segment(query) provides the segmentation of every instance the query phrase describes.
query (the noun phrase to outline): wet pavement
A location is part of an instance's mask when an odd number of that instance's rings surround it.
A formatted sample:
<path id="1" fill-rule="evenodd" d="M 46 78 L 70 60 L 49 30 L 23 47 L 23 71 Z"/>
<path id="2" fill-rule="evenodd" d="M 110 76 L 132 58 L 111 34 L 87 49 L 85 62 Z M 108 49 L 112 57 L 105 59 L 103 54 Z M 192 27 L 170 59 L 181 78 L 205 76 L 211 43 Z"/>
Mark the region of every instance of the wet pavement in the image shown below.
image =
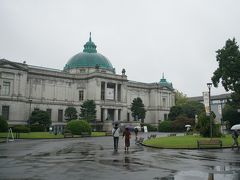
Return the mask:
<path id="1" fill-rule="evenodd" d="M 146 179 L 158 180 L 240 180 L 240 152 L 236 150 L 226 149 L 202 150 L 182 150 L 154 149 L 135 144 L 133 138 L 129 152 L 125 152 L 123 144 L 125 142 L 120 138 L 118 153 L 113 151 L 113 142 L 112 137 L 97 137 L 95 138 L 61 139 L 43 140 L 18 140 L 14 142 L 0 144 L 0 179 L 7 180 L 22 180 L 27 179 L 40 180 L 38 179 L 79 180 L 111 179 L 118 180 L 148 180 Z"/>

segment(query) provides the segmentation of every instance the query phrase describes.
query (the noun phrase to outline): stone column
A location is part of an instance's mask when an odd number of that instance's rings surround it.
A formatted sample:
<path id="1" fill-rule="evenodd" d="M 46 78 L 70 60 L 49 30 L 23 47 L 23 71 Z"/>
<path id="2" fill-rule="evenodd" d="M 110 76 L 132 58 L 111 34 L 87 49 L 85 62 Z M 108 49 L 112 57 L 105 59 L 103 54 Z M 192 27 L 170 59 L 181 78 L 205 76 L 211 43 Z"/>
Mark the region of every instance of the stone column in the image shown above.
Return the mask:
<path id="1" fill-rule="evenodd" d="M 114 122 L 117 122 L 118 120 L 118 109 L 114 109 Z"/>

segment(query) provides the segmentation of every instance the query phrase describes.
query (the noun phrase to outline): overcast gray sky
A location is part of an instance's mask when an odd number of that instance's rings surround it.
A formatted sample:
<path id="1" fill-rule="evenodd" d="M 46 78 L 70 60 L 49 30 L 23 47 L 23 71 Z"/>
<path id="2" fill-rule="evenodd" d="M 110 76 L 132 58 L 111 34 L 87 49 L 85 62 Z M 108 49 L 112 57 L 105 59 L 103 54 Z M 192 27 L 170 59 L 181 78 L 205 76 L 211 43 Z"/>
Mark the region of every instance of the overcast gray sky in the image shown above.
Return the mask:
<path id="1" fill-rule="evenodd" d="M 41 66 L 58 69 L 62 69 L 70 58 L 83 50 L 83 46 L 88 40 L 89 36 L 89 32 L 92 32 L 92 39 L 97 46 L 97 51 L 107 57 L 115 68 L 118 75 L 124 67 L 129 80 L 144 82 L 158 82 L 161 78 L 163 72 L 168 81 L 173 83 L 174 88 L 182 92 L 188 96 L 201 96 L 203 91 L 208 91 L 206 83 L 210 81 L 213 73 L 218 66 L 216 59 L 216 50 L 223 47 L 227 39 L 235 37 L 239 46 L 240 38 L 240 0 L 234 0 L 120 0 L 118 1 L 109 0 L 0 0 L 0 58 L 5 58 L 12 61 L 21 62 L 25 61 L 31 65 Z M 226 93 L 221 86 L 220 88 L 212 88 L 212 94 L 217 94 Z"/>

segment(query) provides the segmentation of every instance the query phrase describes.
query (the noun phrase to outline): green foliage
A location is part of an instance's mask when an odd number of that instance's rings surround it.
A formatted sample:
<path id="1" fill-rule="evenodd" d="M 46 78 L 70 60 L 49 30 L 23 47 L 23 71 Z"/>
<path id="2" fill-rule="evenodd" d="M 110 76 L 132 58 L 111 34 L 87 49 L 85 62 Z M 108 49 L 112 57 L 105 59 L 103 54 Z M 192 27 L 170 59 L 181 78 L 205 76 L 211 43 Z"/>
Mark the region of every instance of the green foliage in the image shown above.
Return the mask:
<path id="1" fill-rule="evenodd" d="M 144 105 L 141 98 L 140 97 L 133 99 L 133 102 L 131 104 L 131 108 L 132 116 L 135 117 L 133 118 L 137 120 L 141 119 L 142 121 L 143 122 L 144 122 L 146 111 L 144 107 Z"/>
<path id="2" fill-rule="evenodd" d="M 238 94 L 240 94 L 240 84 L 239 80 L 240 74 L 240 54 L 239 47 L 236 42 L 234 37 L 233 40 L 229 39 L 227 40 L 225 45 L 223 48 L 216 51 L 217 54 L 216 59 L 219 64 L 219 66 L 215 71 L 213 74 L 212 81 L 215 87 L 218 87 L 218 85 L 221 79 L 221 82 L 226 91 L 232 90 Z"/>
<path id="3" fill-rule="evenodd" d="M 176 106 L 181 106 L 181 105 L 186 103 L 187 101 L 187 96 L 181 92 L 177 90 L 176 89 L 175 96 Z"/>
<path id="4" fill-rule="evenodd" d="M 92 132 L 90 124 L 87 121 L 83 120 L 71 120 L 73 121 L 69 121 L 67 124 L 67 129 L 71 131 L 73 133 L 71 134 L 81 135 L 82 132 L 86 132 L 90 134 L 91 134 L 91 130 Z"/>
<path id="5" fill-rule="evenodd" d="M 157 127 L 150 124 L 144 123 L 142 123 L 141 126 L 147 126 L 148 131 L 150 132 L 154 132 L 158 131 L 158 128 Z"/>
<path id="6" fill-rule="evenodd" d="M 8 130 L 8 124 L 6 120 L 1 116 L 0 117 L 0 132 L 7 132 Z"/>
<path id="7" fill-rule="evenodd" d="M 204 105 L 202 103 L 195 101 L 188 101 L 180 105 L 178 105 L 171 107 L 169 115 L 168 114 L 169 120 L 174 120 L 179 116 L 186 116 L 186 117 L 194 119 L 195 117 L 195 115 L 199 114 L 204 111 Z"/>
<path id="8" fill-rule="evenodd" d="M 191 125 L 192 129 L 194 127 L 195 123 L 195 119 L 190 118 L 183 116 L 178 116 L 172 123 L 172 130 L 176 132 L 182 132 L 186 131 L 186 129 L 185 125 Z"/>
<path id="9" fill-rule="evenodd" d="M 37 124 L 33 124 L 35 125 L 31 125 L 30 128 L 31 132 L 44 132 L 45 130 L 45 126 Z"/>
<path id="10" fill-rule="evenodd" d="M 46 128 L 50 126 L 51 122 L 49 115 L 46 111 L 38 110 L 34 111 L 33 111 L 30 118 L 30 123 L 31 125 L 36 124 L 43 125 L 45 128 L 46 131 Z"/>
<path id="11" fill-rule="evenodd" d="M 87 120 L 89 122 L 94 121 L 96 117 L 96 105 L 94 101 L 92 100 L 86 100 L 86 102 L 85 100 L 81 106 L 81 111 L 80 118 L 83 119 Z"/>
<path id="12" fill-rule="evenodd" d="M 179 106 L 172 106 L 170 109 L 170 113 L 168 115 L 169 120 L 174 120 L 180 115 L 183 113 L 182 107 L 178 105 Z"/>
<path id="13" fill-rule="evenodd" d="M 237 108 L 228 104 L 226 104 L 223 110 L 223 118 L 222 116 L 223 121 L 227 122 L 228 126 L 227 128 L 230 129 L 233 125 L 238 124 L 240 124 L 240 112 L 237 111 Z"/>
<path id="14" fill-rule="evenodd" d="M 204 112 L 202 113 L 198 116 L 198 123 L 196 128 L 199 130 L 201 136 L 206 137 L 210 137 L 210 118 L 211 117 L 207 116 Z M 213 121 L 212 126 L 212 136 L 215 137 L 220 137 L 221 135 L 220 130 L 220 126 L 215 124 Z M 213 113 L 211 113 L 211 114 L 212 122 L 214 118 L 215 118 Z"/>
<path id="15" fill-rule="evenodd" d="M 65 112 L 65 116 L 67 121 L 70 121 L 74 119 L 77 119 L 77 111 L 75 107 L 70 107 L 66 108 Z"/>
<path id="16" fill-rule="evenodd" d="M 160 123 L 158 128 L 159 132 L 172 132 L 172 123 L 174 122 L 170 121 L 166 121 L 168 120 L 164 121 Z"/>
<path id="17" fill-rule="evenodd" d="M 30 132 L 30 128 L 24 125 L 17 125 L 12 128 L 13 132 L 25 133 L 29 133 Z"/>

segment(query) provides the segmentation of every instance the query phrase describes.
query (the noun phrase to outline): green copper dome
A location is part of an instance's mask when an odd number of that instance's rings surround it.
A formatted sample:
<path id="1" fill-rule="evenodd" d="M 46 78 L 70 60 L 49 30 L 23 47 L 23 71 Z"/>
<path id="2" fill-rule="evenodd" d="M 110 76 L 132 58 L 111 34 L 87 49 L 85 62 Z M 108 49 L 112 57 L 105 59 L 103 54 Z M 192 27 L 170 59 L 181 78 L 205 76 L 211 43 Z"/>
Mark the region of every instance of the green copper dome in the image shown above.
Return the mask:
<path id="1" fill-rule="evenodd" d="M 99 53 L 97 53 L 96 46 L 92 41 L 91 38 L 91 34 L 90 32 L 90 37 L 88 42 L 84 45 L 84 49 L 83 52 L 77 54 L 72 57 L 67 63 L 64 68 L 64 70 L 66 70 L 78 68 L 85 68 L 83 67 L 90 68 L 95 68 L 97 67 L 101 69 L 105 69 L 113 72 L 115 71 L 111 63 L 106 57 Z"/>
<path id="2" fill-rule="evenodd" d="M 171 89 L 173 89 L 172 83 L 167 82 L 167 81 L 164 77 L 164 73 L 161 80 L 160 78 L 160 83 L 159 81 L 160 86 L 167 87 Z"/>

